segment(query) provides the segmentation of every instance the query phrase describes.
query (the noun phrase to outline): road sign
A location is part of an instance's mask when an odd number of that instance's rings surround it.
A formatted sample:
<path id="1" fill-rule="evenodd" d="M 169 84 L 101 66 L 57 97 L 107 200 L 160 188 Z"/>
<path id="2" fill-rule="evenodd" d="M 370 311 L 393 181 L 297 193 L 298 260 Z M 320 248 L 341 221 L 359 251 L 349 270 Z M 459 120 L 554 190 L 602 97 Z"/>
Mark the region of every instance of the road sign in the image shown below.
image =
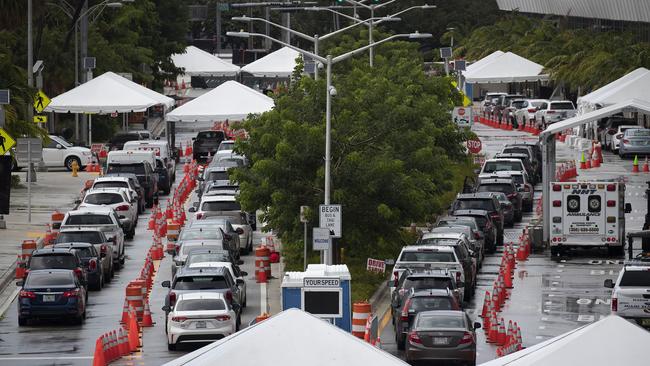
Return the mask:
<path id="1" fill-rule="evenodd" d="M 17 143 L 15 141 L 4 129 L 0 128 L 0 155 L 3 155 Z"/>
<path id="2" fill-rule="evenodd" d="M 315 278 L 313 277 L 305 277 L 303 280 L 303 287 L 340 287 L 340 278 L 330 277 Z"/>
<path id="3" fill-rule="evenodd" d="M 467 147 L 470 152 L 474 154 L 478 154 L 481 151 L 482 147 L 482 143 L 478 137 L 476 139 L 472 139 L 467 141 Z"/>
<path id="4" fill-rule="evenodd" d="M 472 109 L 465 107 L 455 107 L 452 113 L 452 117 L 455 124 L 460 127 L 471 127 L 472 123 Z"/>
<path id="5" fill-rule="evenodd" d="M 309 206 L 300 206 L 300 222 L 303 223 L 307 223 L 308 221 L 307 214 L 308 216 Z"/>
<path id="6" fill-rule="evenodd" d="M 39 113 L 40 113 L 52 102 L 49 98 L 42 90 L 38 90 L 36 94 L 34 96 L 34 100 L 33 105 L 35 110 Z"/>
<path id="7" fill-rule="evenodd" d="M 456 71 L 465 71 L 466 69 L 466 61 L 464 60 L 455 60 L 454 63 L 454 67 Z"/>
<path id="8" fill-rule="evenodd" d="M 440 57 L 443 59 L 447 59 L 451 57 L 452 55 L 452 48 L 450 47 L 441 47 L 440 50 Z"/>
<path id="9" fill-rule="evenodd" d="M 36 123 L 47 123 L 47 116 L 45 115 L 34 115 L 33 118 L 33 122 Z"/>
<path id="10" fill-rule="evenodd" d="M 330 230 L 327 228 L 319 228 L 313 227 L 313 250 L 328 250 L 330 246 L 330 239 L 331 241 Z"/>
<path id="11" fill-rule="evenodd" d="M 40 163 L 42 159 L 42 143 L 41 139 L 37 138 L 18 138 L 16 148 L 16 159 L 21 162 L 28 163 L 30 162 L 35 163 Z"/>
<path id="12" fill-rule="evenodd" d="M 367 260 L 367 271 L 375 272 L 384 273 L 385 271 L 386 264 L 384 260 L 380 260 L 369 258 Z"/>
<path id="13" fill-rule="evenodd" d="M 326 228 L 333 232 L 332 237 L 336 238 L 340 238 L 342 235 L 341 227 L 342 215 L 342 205 L 319 205 L 319 211 L 320 213 L 319 218 L 320 228 Z"/>

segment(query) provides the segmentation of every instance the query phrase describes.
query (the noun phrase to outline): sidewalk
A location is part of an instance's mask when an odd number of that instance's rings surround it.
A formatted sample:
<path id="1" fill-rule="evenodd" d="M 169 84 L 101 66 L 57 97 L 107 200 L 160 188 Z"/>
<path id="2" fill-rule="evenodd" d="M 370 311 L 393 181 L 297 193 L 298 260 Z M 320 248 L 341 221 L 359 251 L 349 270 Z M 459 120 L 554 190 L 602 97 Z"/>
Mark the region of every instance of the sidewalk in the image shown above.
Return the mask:
<path id="1" fill-rule="evenodd" d="M 74 203 L 87 179 L 93 179 L 98 175 L 91 173 L 80 172 L 78 177 L 73 177 L 67 172 L 37 172 L 37 182 L 31 184 L 31 202 L 32 212 L 31 223 L 28 223 L 28 197 L 25 171 L 12 173 L 20 176 L 23 187 L 11 190 L 10 203 L 10 215 L 4 215 L 7 229 L 0 231 L 0 307 L 7 299 L 8 295 L 3 290 L 14 280 L 16 257 L 20 250 L 22 241 L 26 239 L 36 239 L 43 236 L 47 228 L 46 224 L 50 223 L 51 213 L 56 209 L 65 212 L 73 208 Z"/>

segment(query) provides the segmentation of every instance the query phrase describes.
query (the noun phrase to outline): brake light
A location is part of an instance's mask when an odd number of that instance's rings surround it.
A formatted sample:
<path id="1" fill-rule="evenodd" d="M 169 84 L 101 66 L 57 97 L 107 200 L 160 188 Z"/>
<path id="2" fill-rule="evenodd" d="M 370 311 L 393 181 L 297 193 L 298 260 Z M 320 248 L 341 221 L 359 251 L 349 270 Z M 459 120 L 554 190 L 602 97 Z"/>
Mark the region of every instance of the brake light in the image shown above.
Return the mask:
<path id="1" fill-rule="evenodd" d="M 394 271 L 393 274 L 393 287 L 397 287 L 398 285 L 399 279 L 399 275 L 397 271 Z"/>
<path id="2" fill-rule="evenodd" d="M 401 320 L 404 321 L 408 321 L 409 316 L 408 315 L 408 310 L 409 310 L 412 299 L 410 297 L 405 303 L 402 309 L 401 316 Z"/>
<path id="3" fill-rule="evenodd" d="M 218 315 L 220 316 L 216 316 L 215 319 L 219 321 L 227 321 L 231 319 L 232 318 L 228 315 Z"/>
<path id="4" fill-rule="evenodd" d="M 34 299 L 36 298 L 36 294 L 34 292 L 30 291 L 21 290 L 19 294 L 19 298 L 27 298 Z"/>
<path id="5" fill-rule="evenodd" d="M 175 316 L 170 319 L 174 322 L 182 322 L 188 319 L 186 318 L 188 317 L 180 316 Z"/>
<path id="6" fill-rule="evenodd" d="M 554 200 L 553 203 L 553 207 L 561 207 L 561 200 Z"/>
<path id="7" fill-rule="evenodd" d="M 114 210 L 119 211 L 128 211 L 129 209 L 129 205 L 121 205 L 119 206 Z"/>
<path id="8" fill-rule="evenodd" d="M 196 215 L 196 219 L 202 219 L 204 215 L 203 213 L 197 213 Z"/>
<path id="9" fill-rule="evenodd" d="M 614 200 L 608 200 L 607 203 L 607 207 L 615 207 L 616 205 L 616 201 Z"/>
<path id="10" fill-rule="evenodd" d="M 474 232 L 473 234 L 475 239 L 480 239 L 480 234 L 478 232 Z"/>
<path id="11" fill-rule="evenodd" d="M 170 306 L 173 306 L 175 304 L 176 300 L 176 293 L 174 292 L 170 292 L 169 295 L 169 300 Z"/>
<path id="12" fill-rule="evenodd" d="M 527 111 L 530 113 L 535 113 L 537 110 L 534 108 L 529 108 Z"/>
<path id="13" fill-rule="evenodd" d="M 226 292 L 225 297 L 227 301 L 232 302 L 233 300 L 233 295 L 231 291 L 230 290 Z"/>
<path id="14" fill-rule="evenodd" d="M 561 191 L 561 185 L 557 184 L 553 185 L 553 191 Z"/>
<path id="15" fill-rule="evenodd" d="M 553 110 L 547 110 L 547 112 L 545 113 L 549 114 L 553 114 L 556 112 Z"/>
<path id="16" fill-rule="evenodd" d="M 516 194 L 515 193 L 511 193 L 507 195 L 508 200 L 509 199 L 511 199 L 515 198 Z"/>
<path id="17" fill-rule="evenodd" d="M 623 143 L 627 144 L 631 142 L 627 139 L 623 139 L 622 142 Z"/>
<path id="18" fill-rule="evenodd" d="M 89 268 L 91 271 L 95 271 L 97 268 L 97 261 L 95 259 L 91 259 L 89 262 Z"/>
<path id="19" fill-rule="evenodd" d="M 499 212 L 492 212 L 491 214 L 490 212 L 490 217 L 493 219 L 500 219 L 500 217 L 498 213 Z"/>
<path id="20" fill-rule="evenodd" d="M 107 252 L 107 246 L 104 244 L 102 244 L 100 248 L 100 253 L 106 254 Z"/>
<path id="21" fill-rule="evenodd" d="M 616 186 L 613 184 L 608 184 L 606 189 L 608 190 L 606 191 L 614 191 L 616 190 Z"/>
<path id="22" fill-rule="evenodd" d="M 525 187 L 524 185 L 524 191 L 527 192 L 531 192 L 531 191 L 530 187 L 526 185 Z"/>
<path id="23" fill-rule="evenodd" d="M 460 272 L 456 272 L 456 283 L 459 284 L 461 283 L 461 274 Z"/>
<path id="24" fill-rule="evenodd" d="M 472 344 L 475 342 L 474 337 L 471 332 L 465 332 L 462 338 L 459 343 L 462 344 Z"/>
<path id="25" fill-rule="evenodd" d="M 616 312 L 618 307 L 618 299 L 616 298 L 612 298 L 611 301 L 611 311 Z"/>
<path id="26" fill-rule="evenodd" d="M 76 276 L 80 278 L 81 278 L 83 273 L 82 269 L 77 267 L 73 270 Z"/>
<path id="27" fill-rule="evenodd" d="M 79 291 L 80 290 L 77 289 L 73 290 L 67 291 L 63 293 L 63 297 L 66 298 L 78 297 L 79 293 Z"/>
<path id="28" fill-rule="evenodd" d="M 414 344 L 422 344 L 422 342 L 421 340 L 415 331 L 411 331 L 408 336 L 408 339 L 409 343 Z"/>

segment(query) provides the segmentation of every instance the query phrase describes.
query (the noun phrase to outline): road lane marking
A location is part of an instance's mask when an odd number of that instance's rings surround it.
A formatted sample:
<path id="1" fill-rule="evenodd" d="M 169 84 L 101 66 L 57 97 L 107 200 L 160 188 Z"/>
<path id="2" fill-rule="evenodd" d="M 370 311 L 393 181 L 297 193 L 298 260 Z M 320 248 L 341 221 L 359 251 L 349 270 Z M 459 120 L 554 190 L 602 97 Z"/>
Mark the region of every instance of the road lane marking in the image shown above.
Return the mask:
<path id="1" fill-rule="evenodd" d="M 383 332 L 383 330 L 387 324 L 391 316 L 390 307 L 385 313 L 382 318 L 380 322 L 378 330 L 378 333 L 380 336 Z"/>

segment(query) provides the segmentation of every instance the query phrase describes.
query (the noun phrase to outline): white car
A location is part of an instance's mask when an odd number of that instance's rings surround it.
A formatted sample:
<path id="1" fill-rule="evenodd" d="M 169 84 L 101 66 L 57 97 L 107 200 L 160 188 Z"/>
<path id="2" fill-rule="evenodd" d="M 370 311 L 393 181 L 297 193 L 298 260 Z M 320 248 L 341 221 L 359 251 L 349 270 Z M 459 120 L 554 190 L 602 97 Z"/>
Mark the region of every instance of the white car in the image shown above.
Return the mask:
<path id="1" fill-rule="evenodd" d="M 79 209 L 92 209 L 100 206 L 104 206 L 113 208 L 120 218 L 125 218 L 129 219 L 123 230 L 128 238 L 133 238 L 138 219 L 137 208 L 137 200 L 131 194 L 127 188 L 99 188 L 87 191 L 83 201 L 79 204 Z"/>
<path id="2" fill-rule="evenodd" d="M 236 325 L 237 313 L 224 298 L 223 293 L 203 292 L 181 293 L 172 308 L 164 309 L 168 312 L 167 333 L 168 350 L 175 350 L 178 343 L 211 342 L 229 336 L 238 330 Z"/>
<path id="3" fill-rule="evenodd" d="M 64 167 L 71 172 L 73 161 L 77 161 L 79 171 L 92 162 L 92 153 L 90 149 L 83 147 L 73 145 L 60 136 L 50 135 L 50 141 L 47 145 L 43 145 L 42 154 L 44 164 L 48 167 Z M 28 163 L 23 161 L 17 160 L 16 165 L 17 168 L 24 168 L 28 166 Z"/>
<path id="4" fill-rule="evenodd" d="M 220 144 L 217 151 L 217 154 L 228 154 L 232 153 L 234 148 L 235 142 L 235 140 L 225 140 L 220 143 Z"/>
<path id="5" fill-rule="evenodd" d="M 537 108 L 543 104 L 548 102 L 548 100 L 542 99 L 527 99 L 514 113 L 514 117 L 519 125 L 529 125 L 535 122 L 535 113 L 537 110 Z"/>
<path id="6" fill-rule="evenodd" d="M 98 177 L 93 181 L 93 185 L 91 189 L 108 188 L 127 188 L 134 199 L 135 197 L 138 202 L 138 214 L 144 212 L 145 208 L 145 201 L 144 197 L 140 197 L 137 188 L 134 184 L 132 180 L 127 177 L 115 176 L 105 176 L 103 177 Z"/>
<path id="7" fill-rule="evenodd" d="M 573 117 L 578 113 L 572 101 L 567 100 L 561 101 L 556 101 L 552 100 L 552 101 L 542 103 L 535 113 L 535 124 L 543 129 L 545 129 L 548 125 Z"/>
<path id="8" fill-rule="evenodd" d="M 625 131 L 629 129 L 637 129 L 641 127 L 637 125 L 621 125 L 623 126 L 618 126 L 618 128 L 615 134 L 611 136 L 610 149 L 611 147 L 612 152 L 616 153 L 617 154 L 619 149 L 620 143 Z"/>
<path id="9" fill-rule="evenodd" d="M 235 280 L 240 290 L 240 294 L 242 294 L 241 303 L 244 309 L 247 305 L 246 287 L 245 276 L 249 275 L 246 271 L 241 271 L 239 267 L 234 265 L 230 262 L 195 262 L 186 266 L 189 268 L 212 268 L 223 267 L 227 268 L 231 275 Z"/>
<path id="10" fill-rule="evenodd" d="M 611 307 L 611 313 L 635 322 L 645 328 L 650 328 L 650 261 L 650 257 L 641 259 L 626 261 L 618 276 L 615 283 L 610 279 L 605 280 L 605 287 L 612 288 Z"/>

